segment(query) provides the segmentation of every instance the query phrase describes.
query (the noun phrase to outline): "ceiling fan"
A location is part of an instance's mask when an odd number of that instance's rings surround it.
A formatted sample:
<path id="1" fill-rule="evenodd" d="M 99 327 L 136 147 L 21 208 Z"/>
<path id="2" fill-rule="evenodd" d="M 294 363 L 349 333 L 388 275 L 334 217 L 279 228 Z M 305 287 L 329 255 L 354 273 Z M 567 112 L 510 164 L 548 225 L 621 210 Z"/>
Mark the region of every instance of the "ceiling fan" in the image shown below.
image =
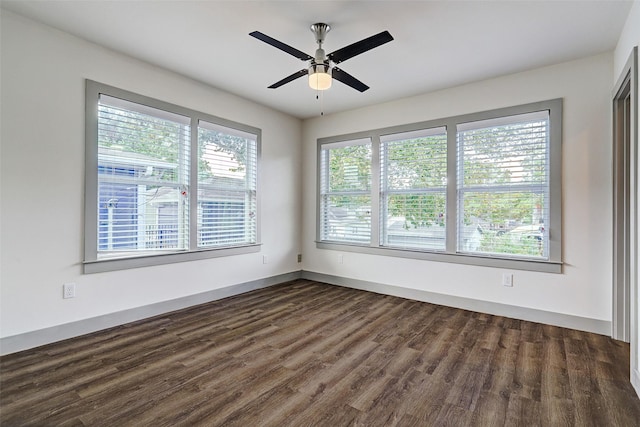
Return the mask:
<path id="1" fill-rule="evenodd" d="M 258 31 L 251 32 L 249 35 L 277 48 L 304 61 L 310 61 L 310 66 L 296 72 L 273 84 L 269 88 L 274 89 L 308 74 L 310 87 L 315 90 L 325 90 L 330 87 L 333 78 L 361 92 L 366 91 L 369 87 L 335 65 L 393 40 L 392 36 L 388 31 L 384 31 L 327 54 L 322 47 L 326 36 L 331 27 L 323 22 L 311 25 L 310 29 L 314 33 L 318 48 L 313 57 L 303 52 Z"/>

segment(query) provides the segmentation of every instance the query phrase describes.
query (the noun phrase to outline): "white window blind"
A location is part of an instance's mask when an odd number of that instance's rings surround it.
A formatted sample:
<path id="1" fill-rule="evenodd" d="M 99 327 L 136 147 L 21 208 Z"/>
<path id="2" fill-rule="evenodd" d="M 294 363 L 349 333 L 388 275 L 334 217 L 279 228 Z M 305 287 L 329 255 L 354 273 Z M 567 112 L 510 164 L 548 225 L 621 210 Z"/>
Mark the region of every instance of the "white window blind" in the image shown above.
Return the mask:
<path id="1" fill-rule="evenodd" d="M 394 248 L 433 250 L 444 250 L 446 246 L 446 226 L 447 140 L 446 127 L 435 128 L 381 136 L 380 160 L 381 170 L 381 198 L 381 245 Z"/>
<path id="2" fill-rule="evenodd" d="M 144 251 L 186 250 L 189 246 L 188 220 L 189 216 L 189 156 L 190 130 L 188 117 L 100 94 L 98 105 L 98 198 L 97 250 L 99 258 Z"/>
<path id="3" fill-rule="evenodd" d="M 251 244 L 257 241 L 256 213 L 257 207 L 256 193 L 257 181 L 257 136 L 246 132 L 206 122 L 200 120 L 198 132 L 198 247 L 215 247 L 223 245 Z"/>
<path id="4" fill-rule="evenodd" d="M 323 240 L 339 242 L 346 242 L 358 244 L 369 244 L 371 239 L 371 167 L 372 147 L 370 139 L 357 140 L 326 144 L 322 146 L 320 154 L 320 185 L 321 189 L 320 200 L 320 235 Z"/>
<path id="5" fill-rule="evenodd" d="M 458 160 L 458 252 L 492 256 L 548 260 L 549 241 L 548 228 L 550 211 L 549 200 L 549 112 L 544 111 L 460 124 L 457 128 Z"/>

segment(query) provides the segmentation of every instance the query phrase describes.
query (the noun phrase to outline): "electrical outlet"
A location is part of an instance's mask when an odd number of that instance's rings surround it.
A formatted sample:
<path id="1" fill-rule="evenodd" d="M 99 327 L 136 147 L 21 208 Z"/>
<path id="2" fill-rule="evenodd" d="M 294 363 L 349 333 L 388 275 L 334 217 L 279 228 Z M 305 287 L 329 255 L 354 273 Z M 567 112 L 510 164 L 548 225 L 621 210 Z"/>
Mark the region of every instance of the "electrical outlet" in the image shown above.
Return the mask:
<path id="1" fill-rule="evenodd" d="M 503 273 L 502 278 L 502 282 L 503 286 L 508 287 L 513 287 L 513 274 L 511 273 Z"/>
<path id="2" fill-rule="evenodd" d="M 344 255 L 340 254 L 339 256 L 338 254 L 338 262 L 339 264 L 343 264 L 344 260 Z"/>
<path id="3" fill-rule="evenodd" d="M 75 283 L 65 283 L 63 286 L 63 297 L 64 299 L 75 298 L 76 294 Z"/>
<path id="4" fill-rule="evenodd" d="M 302 254 L 298 254 L 297 257 L 297 262 L 300 263 L 302 262 Z"/>
<path id="5" fill-rule="evenodd" d="M 263 255 L 263 264 L 267 264 L 268 262 L 268 257 L 265 255 Z"/>

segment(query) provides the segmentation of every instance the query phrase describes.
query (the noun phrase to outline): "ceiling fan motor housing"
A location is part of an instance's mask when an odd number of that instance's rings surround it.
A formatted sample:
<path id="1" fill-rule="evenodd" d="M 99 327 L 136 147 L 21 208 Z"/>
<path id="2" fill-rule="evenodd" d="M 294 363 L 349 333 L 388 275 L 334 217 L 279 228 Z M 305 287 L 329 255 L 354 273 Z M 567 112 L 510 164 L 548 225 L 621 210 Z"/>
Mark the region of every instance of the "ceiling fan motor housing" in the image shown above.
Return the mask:
<path id="1" fill-rule="evenodd" d="M 310 67 L 309 68 L 309 74 L 320 73 L 330 73 L 330 65 L 327 63 L 312 63 Z"/>

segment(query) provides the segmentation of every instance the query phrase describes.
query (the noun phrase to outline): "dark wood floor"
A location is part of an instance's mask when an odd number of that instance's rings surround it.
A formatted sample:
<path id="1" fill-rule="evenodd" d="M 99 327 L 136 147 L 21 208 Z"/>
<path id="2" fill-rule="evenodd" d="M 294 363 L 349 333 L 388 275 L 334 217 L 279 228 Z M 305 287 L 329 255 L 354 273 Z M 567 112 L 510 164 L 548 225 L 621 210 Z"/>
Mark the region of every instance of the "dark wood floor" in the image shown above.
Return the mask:
<path id="1" fill-rule="evenodd" d="M 31 425 L 150 426 L 201 425 L 212 426 L 432 426 L 504 426 L 640 426 L 640 402 L 629 382 L 629 346 L 604 336 L 477 313 L 307 281 L 300 280 L 0 358 L 0 425 L 5 426 Z"/>

